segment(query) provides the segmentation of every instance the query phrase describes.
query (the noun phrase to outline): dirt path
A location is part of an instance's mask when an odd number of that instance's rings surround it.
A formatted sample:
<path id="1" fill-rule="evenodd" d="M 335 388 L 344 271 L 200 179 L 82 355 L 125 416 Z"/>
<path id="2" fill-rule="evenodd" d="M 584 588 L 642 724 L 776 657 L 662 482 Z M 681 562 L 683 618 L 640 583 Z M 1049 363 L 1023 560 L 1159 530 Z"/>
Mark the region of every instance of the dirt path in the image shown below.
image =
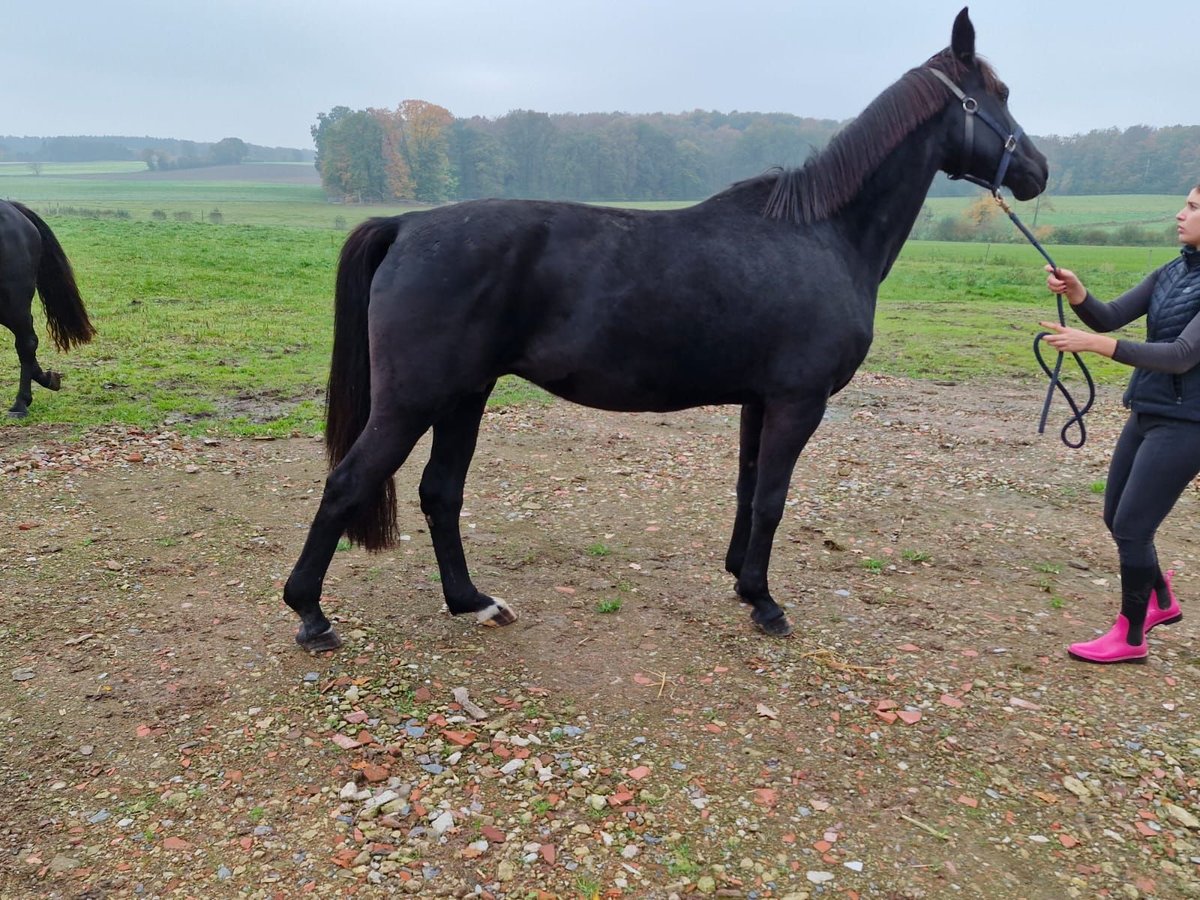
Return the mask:
<path id="1" fill-rule="evenodd" d="M 1115 560 L 1094 490 L 1121 419 L 1115 395 L 1104 394 L 1083 452 L 1036 435 L 1038 385 L 940 386 L 862 375 L 841 395 L 801 461 L 776 545 L 771 584 L 798 627 L 784 642 L 756 635 L 721 566 L 732 512 L 737 410 L 711 407 L 677 415 L 610 415 L 563 405 L 487 416 L 462 518 L 479 586 L 515 604 L 518 624 L 487 630 L 446 615 L 414 488 L 421 466 L 411 462 L 398 479 L 405 539 L 388 553 L 338 552 L 324 598 L 348 646 L 317 658 L 293 648 L 295 622 L 278 597 L 319 498 L 324 465 L 317 441 L 204 441 L 115 429 L 70 436 L 31 428 L 0 428 L 0 749 L 2 897 L 265 897 L 375 895 L 531 897 L 1200 897 L 1199 617 L 1186 609 L 1200 590 L 1196 493 L 1188 492 L 1159 540 L 1185 604 L 1185 621 L 1153 633 L 1150 665 L 1099 669 L 1068 661 L 1063 646 L 1108 625 L 1116 608 Z"/>

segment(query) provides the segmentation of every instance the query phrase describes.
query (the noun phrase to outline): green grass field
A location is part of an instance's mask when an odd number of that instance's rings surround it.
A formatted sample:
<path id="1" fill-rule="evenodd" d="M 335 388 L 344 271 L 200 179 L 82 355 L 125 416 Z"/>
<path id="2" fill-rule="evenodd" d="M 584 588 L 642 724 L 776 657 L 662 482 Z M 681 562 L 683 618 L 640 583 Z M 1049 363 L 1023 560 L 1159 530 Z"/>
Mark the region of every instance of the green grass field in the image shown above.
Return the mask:
<path id="1" fill-rule="evenodd" d="M 1045 288 L 1044 260 L 1031 245 L 909 241 L 881 290 L 876 317 L 876 340 L 865 366 L 872 370 L 921 378 L 1043 378 L 1032 353 L 1033 337 L 1041 330 L 1037 322 L 1057 320 L 1057 299 Z M 1145 275 L 1177 254 L 1177 248 L 1145 248 L 1066 246 L 1048 248 L 1057 265 L 1075 270 L 1095 295 L 1107 300 L 1136 285 Z M 1087 363 L 1098 383 L 1120 382 L 1128 377 L 1128 368 L 1090 354 Z M 1136 324 L 1118 335 L 1139 339 L 1141 325 Z"/>
<path id="2" fill-rule="evenodd" d="M 190 181 L 103 179 L 97 167 L 75 172 L 44 169 L 42 175 L 0 165 L 0 196 L 23 201 L 46 214 L 73 262 L 99 336 L 91 344 L 61 356 L 43 335 L 42 364 L 66 374 L 64 389 L 55 395 L 37 388 L 28 422 L 91 424 L 121 422 L 150 428 L 166 424 L 181 431 L 274 435 L 320 432 L 330 347 L 333 273 L 345 230 L 366 217 L 400 211 L 399 207 L 327 205 L 316 188 L 301 185 Z M 865 366 L 868 370 L 930 379 L 1042 379 L 1030 350 L 1038 321 L 1056 316 L 1055 298 L 1045 289 L 1042 257 L 1027 245 L 910 241 L 881 289 L 876 341 Z M 1098 296 L 1110 297 L 1136 284 L 1151 269 L 1172 257 L 1176 248 L 1050 247 L 1059 264 L 1076 270 Z M 1053 198 L 1054 213 L 1110 221 L 1156 207 L 1174 212 L 1175 198 Z M 0 401 L 6 408 L 16 390 L 17 365 L 10 339 L 0 343 Z M 514 378 L 499 387 L 492 403 L 543 402 L 546 395 Z M 1128 371 L 1116 364 L 1090 356 L 1092 371 L 1101 383 L 1124 380 Z M 128 218 L 53 214 L 63 207 L 126 210 Z M 222 211 L 223 224 L 212 224 L 199 214 L 214 207 Z M 175 221 L 172 212 L 192 208 L 196 214 L 191 222 Z M 169 213 L 166 222 L 152 218 L 154 209 Z"/>

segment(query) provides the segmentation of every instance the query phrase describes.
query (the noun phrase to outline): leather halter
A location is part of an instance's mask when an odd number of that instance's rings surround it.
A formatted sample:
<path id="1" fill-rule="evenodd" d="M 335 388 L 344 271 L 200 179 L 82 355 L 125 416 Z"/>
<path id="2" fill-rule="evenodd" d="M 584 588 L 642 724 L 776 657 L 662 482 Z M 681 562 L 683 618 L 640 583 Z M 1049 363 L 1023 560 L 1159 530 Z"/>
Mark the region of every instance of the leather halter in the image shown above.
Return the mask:
<path id="1" fill-rule="evenodd" d="M 1020 139 L 1024 136 L 1023 129 L 1018 125 L 1015 131 L 1009 132 L 989 114 L 979 106 L 978 101 L 967 95 L 946 74 L 930 66 L 929 71 L 947 86 L 961 102 L 965 115 L 965 134 L 959 171 L 948 176 L 952 179 L 966 180 L 989 190 L 994 194 L 998 194 Z M 967 172 L 973 155 L 974 121 L 977 116 L 1004 141 L 1004 151 L 999 162 L 995 176 L 990 183 Z"/>

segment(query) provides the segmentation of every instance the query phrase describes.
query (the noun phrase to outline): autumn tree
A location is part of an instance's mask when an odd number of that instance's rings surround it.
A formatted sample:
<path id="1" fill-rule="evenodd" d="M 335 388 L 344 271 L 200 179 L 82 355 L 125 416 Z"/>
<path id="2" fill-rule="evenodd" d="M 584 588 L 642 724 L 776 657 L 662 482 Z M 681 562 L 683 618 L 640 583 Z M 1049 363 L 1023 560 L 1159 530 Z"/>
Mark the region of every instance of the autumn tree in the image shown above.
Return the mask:
<path id="1" fill-rule="evenodd" d="M 402 101 L 391 115 L 396 152 L 406 165 L 412 184 L 412 198 L 424 202 L 442 202 L 454 195 L 455 181 L 449 159 L 449 133 L 455 117 L 445 108 L 422 100 L 409 99 Z"/>
<path id="2" fill-rule="evenodd" d="M 368 111 L 380 126 L 382 137 L 381 151 L 387 189 L 389 196 L 396 199 L 414 199 L 415 191 L 411 169 L 403 151 L 404 141 L 403 124 L 398 113 L 385 109 L 369 109 Z"/>
<path id="3" fill-rule="evenodd" d="M 977 238 L 990 240 L 998 237 L 1001 232 L 1001 212 L 998 205 L 990 194 L 980 196 L 970 204 L 964 212 L 965 217 L 969 223 Z"/>
<path id="4" fill-rule="evenodd" d="M 377 201 L 389 198 L 387 179 L 382 152 L 384 132 L 377 118 L 367 111 L 354 111 L 340 105 L 327 114 L 319 114 L 317 123 L 311 130 L 317 151 L 315 166 L 320 174 L 323 187 L 333 195 L 360 201 Z"/>

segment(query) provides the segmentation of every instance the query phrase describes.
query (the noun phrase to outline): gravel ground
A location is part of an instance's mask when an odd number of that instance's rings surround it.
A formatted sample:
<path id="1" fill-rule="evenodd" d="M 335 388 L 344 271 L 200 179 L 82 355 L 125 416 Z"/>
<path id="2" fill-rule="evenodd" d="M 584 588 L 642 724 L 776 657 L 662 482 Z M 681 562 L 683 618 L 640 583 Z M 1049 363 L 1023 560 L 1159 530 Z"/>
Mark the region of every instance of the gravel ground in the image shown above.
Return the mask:
<path id="1" fill-rule="evenodd" d="M 7 897 L 252 897 L 421 895 L 430 897 L 1053 898 L 1200 897 L 1200 732 L 1196 719 L 1200 643 L 1189 600 L 1200 592 L 1195 493 L 1188 492 L 1159 537 L 1186 611 L 1182 623 L 1154 631 L 1149 666 L 1093 667 L 1068 660 L 1064 645 L 1108 627 L 1117 605 L 1116 558 L 1100 520 L 1099 483 L 1121 418 L 1116 392 L 1103 394 L 1082 452 L 1034 434 L 1041 392 L 1037 384 L 935 385 L 861 374 L 839 398 L 800 463 L 776 545 L 772 582 L 798 629 L 785 641 L 757 635 L 721 567 L 733 506 L 737 410 L 711 407 L 669 416 L 605 414 L 564 404 L 487 415 L 462 517 L 468 553 L 479 586 L 513 603 L 520 621 L 502 630 L 448 617 L 416 499 L 417 461 L 400 473 L 402 542 L 386 553 L 338 552 L 323 601 L 348 644 L 337 653 L 308 656 L 291 643 L 296 623 L 279 596 L 319 497 L 324 465 L 318 441 L 199 440 L 161 432 L 0 427 L 0 686 L 0 779 L 7 802 L 0 823 L 0 895 Z"/>

